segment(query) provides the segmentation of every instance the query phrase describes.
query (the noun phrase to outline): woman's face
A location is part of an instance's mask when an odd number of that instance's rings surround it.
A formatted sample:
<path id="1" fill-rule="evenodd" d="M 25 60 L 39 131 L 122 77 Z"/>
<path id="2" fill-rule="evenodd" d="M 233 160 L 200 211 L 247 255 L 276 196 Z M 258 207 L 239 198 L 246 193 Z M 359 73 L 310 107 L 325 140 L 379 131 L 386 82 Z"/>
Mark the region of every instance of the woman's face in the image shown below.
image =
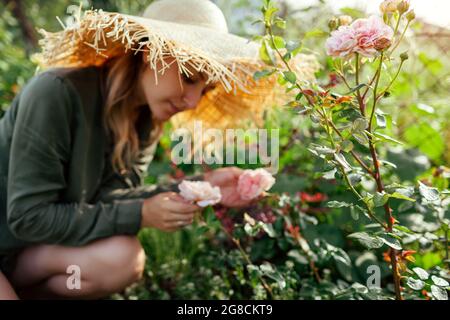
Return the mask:
<path id="1" fill-rule="evenodd" d="M 190 109 L 195 109 L 204 93 L 211 89 L 215 86 L 211 84 L 206 85 L 206 74 L 198 72 L 191 68 L 187 68 L 193 73 L 188 77 L 179 73 L 177 62 L 172 58 L 165 60 L 170 66 L 165 70 L 164 74 L 158 73 L 158 82 L 156 85 L 155 72 L 150 67 L 146 61 L 146 55 L 143 56 L 145 66 L 140 78 L 140 83 L 145 101 L 149 106 L 154 117 L 158 120 L 165 121 L 178 112 Z"/>

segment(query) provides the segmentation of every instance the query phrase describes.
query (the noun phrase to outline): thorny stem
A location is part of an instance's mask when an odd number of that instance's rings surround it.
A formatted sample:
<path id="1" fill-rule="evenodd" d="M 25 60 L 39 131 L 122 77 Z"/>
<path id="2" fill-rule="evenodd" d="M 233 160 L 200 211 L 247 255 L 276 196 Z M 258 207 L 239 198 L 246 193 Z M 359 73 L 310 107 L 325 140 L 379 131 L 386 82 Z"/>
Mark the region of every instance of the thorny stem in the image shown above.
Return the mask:
<path id="1" fill-rule="evenodd" d="M 381 193 L 385 190 L 382 181 L 379 166 L 379 162 L 373 142 L 372 133 L 372 127 L 371 127 L 373 116 L 375 112 L 377 100 L 377 92 L 381 70 L 383 57 L 382 53 L 380 57 L 380 62 L 378 68 L 378 75 L 375 84 L 373 92 L 373 106 L 369 123 L 368 130 L 369 134 L 368 137 L 369 143 L 369 147 L 375 169 L 375 174 L 374 178 L 376 182 L 377 186 L 377 191 Z M 400 275 L 398 270 L 397 257 L 397 251 L 393 249 L 390 252 L 391 263 L 396 297 L 397 300 L 402 300 L 400 280 Z M 393 227 L 393 220 L 392 211 L 390 207 L 388 201 L 383 205 L 385 212 L 385 216 L 387 224 L 387 231 L 392 233 Z"/>
<path id="2" fill-rule="evenodd" d="M 363 201 L 367 209 L 368 213 L 369 216 L 383 227 L 383 229 L 386 229 L 386 225 L 373 213 L 371 208 L 369 206 L 363 199 L 363 198 L 353 186 L 346 172 L 345 173 L 345 169 L 339 162 L 338 165 L 340 169 L 340 170 L 343 175 L 346 182 L 353 193 L 357 196 L 358 200 Z M 327 132 L 330 140 L 334 148 L 335 148 L 335 143 L 333 138 L 329 131 L 329 124 L 331 123 L 328 118 L 323 107 L 321 107 L 322 113 L 323 111 L 324 116 L 323 116 L 326 122 Z"/>

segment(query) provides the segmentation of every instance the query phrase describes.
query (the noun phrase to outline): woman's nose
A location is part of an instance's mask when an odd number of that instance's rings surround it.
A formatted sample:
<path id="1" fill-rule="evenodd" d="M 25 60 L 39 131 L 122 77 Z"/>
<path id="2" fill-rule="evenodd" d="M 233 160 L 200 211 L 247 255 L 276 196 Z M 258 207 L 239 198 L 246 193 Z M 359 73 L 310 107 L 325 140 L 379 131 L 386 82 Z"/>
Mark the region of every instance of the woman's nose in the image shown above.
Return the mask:
<path id="1" fill-rule="evenodd" d="M 200 101 L 203 95 L 202 92 L 203 92 L 203 88 L 200 84 L 195 86 L 191 86 L 190 88 L 186 88 L 185 95 L 184 93 L 183 101 L 185 104 L 186 109 L 192 109 L 196 108 L 196 107 Z"/>

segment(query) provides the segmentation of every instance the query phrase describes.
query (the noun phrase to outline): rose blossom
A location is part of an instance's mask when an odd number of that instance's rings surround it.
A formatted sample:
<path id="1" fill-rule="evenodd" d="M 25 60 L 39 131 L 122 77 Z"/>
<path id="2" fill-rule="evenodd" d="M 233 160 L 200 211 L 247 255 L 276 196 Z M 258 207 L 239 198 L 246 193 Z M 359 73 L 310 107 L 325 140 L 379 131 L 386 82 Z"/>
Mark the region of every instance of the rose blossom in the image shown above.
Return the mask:
<path id="1" fill-rule="evenodd" d="M 178 186 L 180 191 L 180 195 L 187 200 L 195 202 L 198 206 L 204 207 L 218 203 L 221 199 L 221 193 L 219 187 L 213 187 L 209 182 L 201 181 L 193 181 L 183 180 Z"/>
<path id="2" fill-rule="evenodd" d="M 339 57 L 344 57 L 356 52 L 364 56 L 369 57 L 376 55 L 378 51 L 384 50 L 390 46 L 393 35 L 393 30 L 387 25 L 383 21 L 380 17 L 372 16 L 367 19 L 358 19 L 348 26 L 342 26 L 338 28 L 338 30 L 332 32 L 330 37 L 326 40 L 326 49 L 328 55 Z"/>
<path id="3" fill-rule="evenodd" d="M 376 16 L 372 16 L 367 19 L 358 19 L 349 26 L 354 30 L 356 38 L 358 43 L 356 47 L 355 46 L 355 51 L 365 56 L 370 57 L 374 56 L 377 52 L 377 50 L 383 50 L 390 46 L 393 35 L 393 30 L 387 25 L 384 22 L 380 17 Z"/>
<path id="4" fill-rule="evenodd" d="M 275 182 L 275 180 L 269 172 L 264 169 L 260 168 L 255 170 L 245 170 L 239 177 L 238 183 L 237 190 L 243 200 L 252 200 L 271 188 Z"/>
<path id="5" fill-rule="evenodd" d="M 331 32 L 331 36 L 326 41 L 326 46 L 327 54 L 333 56 L 340 57 L 344 57 L 349 55 L 354 52 L 354 49 L 357 44 L 357 40 L 353 31 L 349 26 L 340 26 L 336 31 Z"/>

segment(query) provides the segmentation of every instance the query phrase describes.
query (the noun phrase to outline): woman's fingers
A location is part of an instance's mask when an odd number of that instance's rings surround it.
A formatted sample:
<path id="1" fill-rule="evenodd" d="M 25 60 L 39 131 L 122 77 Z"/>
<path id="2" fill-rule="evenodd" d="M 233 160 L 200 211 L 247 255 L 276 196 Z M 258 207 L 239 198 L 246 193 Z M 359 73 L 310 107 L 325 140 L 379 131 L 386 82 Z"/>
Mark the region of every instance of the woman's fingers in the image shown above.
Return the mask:
<path id="1" fill-rule="evenodd" d="M 194 214 L 186 214 L 172 213 L 168 215 L 167 216 L 167 221 L 173 222 L 174 221 L 180 221 L 191 222 L 194 218 Z"/>
<path id="2" fill-rule="evenodd" d="M 174 193 L 169 196 L 171 201 L 168 201 L 166 205 L 169 210 L 176 213 L 194 213 L 202 209 L 198 206 L 189 202 L 179 195 L 179 194 Z"/>

